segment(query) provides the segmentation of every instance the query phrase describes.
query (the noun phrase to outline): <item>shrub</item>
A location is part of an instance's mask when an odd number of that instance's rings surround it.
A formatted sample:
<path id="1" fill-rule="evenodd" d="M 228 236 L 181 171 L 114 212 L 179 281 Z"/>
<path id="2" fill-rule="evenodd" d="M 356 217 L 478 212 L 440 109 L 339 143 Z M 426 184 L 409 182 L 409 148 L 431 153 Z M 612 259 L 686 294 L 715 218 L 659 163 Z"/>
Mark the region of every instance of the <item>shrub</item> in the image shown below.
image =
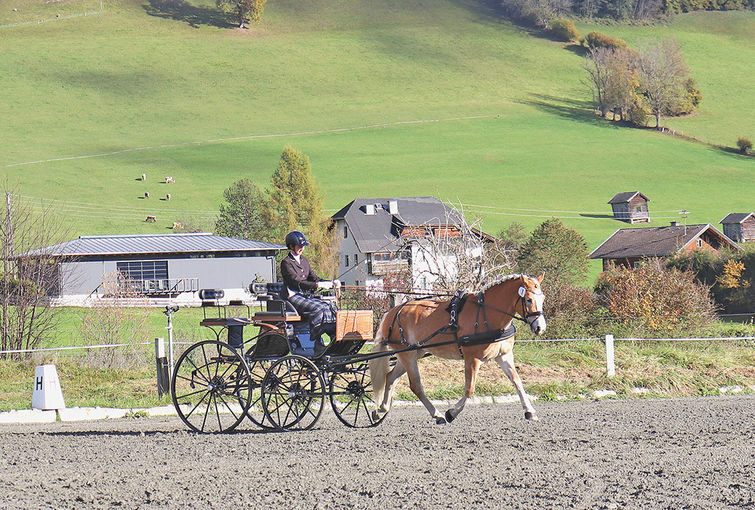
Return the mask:
<path id="1" fill-rule="evenodd" d="M 743 137 L 739 137 L 737 141 L 737 145 L 739 149 L 742 154 L 746 154 L 751 150 L 753 146 L 752 142 L 748 139 Z"/>
<path id="2" fill-rule="evenodd" d="M 556 39 L 567 42 L 572 41 L 577 41 L 581 38 L 579 32 L 571 20 L 563 18 L 557 18 L 551 21 L 551 27 L 550 32 Z"/>
<path id="3" fill-rule="evenodd" d="M 601 47 L 609 49 L 627 48 L 627 43 L 620 39 L 613 38 L 600 32 L 592 31 L 586 37 L 587 45 L 591 48 L 599 48 Z"/>
<path id="4" fill-rule="evenodd" d="M 666 267 L 660 259 L 651 259 L 635 269 L 614 266 L 602 274 L 596 287 L 596 291 L 600 300 L 616 318 L 624 323 L 637 324 L 645 333 L 668 335 L 679 333 L 687 335 L 694 334 L 712 322 L 715 317 L 715 307 L 709 293 L 709 287 L 696 281 L 694 273 Z"/>

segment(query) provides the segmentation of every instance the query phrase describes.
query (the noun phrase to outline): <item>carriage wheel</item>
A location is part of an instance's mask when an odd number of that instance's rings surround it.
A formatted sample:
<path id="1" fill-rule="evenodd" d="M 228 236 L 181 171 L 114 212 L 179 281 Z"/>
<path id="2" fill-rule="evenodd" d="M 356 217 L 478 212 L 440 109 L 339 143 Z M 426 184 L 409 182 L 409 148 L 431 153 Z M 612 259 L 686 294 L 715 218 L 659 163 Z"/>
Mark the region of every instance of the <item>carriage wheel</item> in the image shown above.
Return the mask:
<path id="1" fill-rule="evenodd" d="M 280 359 L 274 362 L 268 370 L 262 384 L 262 400 L 266 418 L 278 429 L 285 430 L 306 430 L 312 428 L 318 420 L 324 407 L 324 384 L 322 376 L 318 368 L 308 359 L 300 356 L 292 355 Z"/>
<path id="2" fill-rule="evenodd" d="M 247 416 L 256 426 L 270 430 L 277 428 L 265 418 L 264 407 L 262 401 L 262 384 L 267 371 L 272 364 L 274 360 L 260 360 L 248 359 L 251 382 L 251 402 L 246 413 Z M 243 398 L 239 398 L 240 404 L 244 404 Z"/>
<path id="3" fill-rule="evenodd" d="M 364 362 L 358 365 L 348 365 L 334 372 L 331 377 L 329 387 L 330 400 L 333 410 L 340 421 L 347 426 L 354 428 L 365 428 L 377 426 L 385 419 L 387 413 L 382 414 L 377 420 L 374 413 L 379 405 L 374 401 L 368 363 Z"/>
<path id="4" fill-rule="evenodd" d="M 173 376 L 171 390 L 173 402 L 179 416 L 187 426 L 199 433 L 231 432 L 244 418 L 248 409 L 247 403 L 251 401 L 251 379 L 247 364 L 239 354 L 226 343 L 209 340 L 194 344 L 179 357 Z"/>

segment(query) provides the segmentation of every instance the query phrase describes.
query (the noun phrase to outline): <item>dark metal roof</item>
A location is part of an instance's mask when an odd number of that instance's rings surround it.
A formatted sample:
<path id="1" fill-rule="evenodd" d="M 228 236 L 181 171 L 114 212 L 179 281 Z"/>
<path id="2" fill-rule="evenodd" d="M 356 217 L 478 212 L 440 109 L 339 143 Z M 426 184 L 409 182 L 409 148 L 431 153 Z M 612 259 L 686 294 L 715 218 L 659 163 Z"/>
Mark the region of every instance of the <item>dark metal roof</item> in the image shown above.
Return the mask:
<path id="1" fill-rule="evenodd" d="M 735 244 L 710 224 L 700 224 L 696 225 L 676 225 L 660 227 L 651 227 L 619 229 L 589 255 L 590 259 L 611 259 L 649 257 L 666 257 L 677 253 L 704 233 L 709 232 L 718 238 L 722 244 L 737 248 Z"/>
<path id="2" fill-rule="evenodd" d="M 718 223 L 722 224 L 741 223 L 748 219 L 751 216 L 755 216 L 755 213 L 752 212 L 748 213 L 730 213 Z"/>
<path id="3" fill-rule="evenodd" d="M 647 201 L 651 201 L 648 197 L 638 191 L 632 192 L 625 192 L 617 193 L 607 204 L 624 203 L 628 202 L 632 199 L 638 194 Z"/>
<path id="4" fill-rule="evenodd" d="M 75 256 L 155 254 L 211 252 L 257 251 L 284 250 L 284 246 L 270 243 L 220 236 L 209 233 L 188 233 L 184 234 L 156 234 L 122 235 L 82 236 L 74 240 L 28 252 L 24 255 Z"/>
<path id="5" fill-rule="evenodd" d="M 355 199 L 331 217 L 335 220 L 345 220 L 351 234 L 362 253 L 373 253 L 379 251 L 392 251 L 399 247 L 399 236 L 403 227 L 414 226 L 436 226 L 459 225 L 463 220 L 462 216 L 456 211 L 434 197 L 406 197 L 404 198 L 379 198 Z M 389 201 L 396 201 L 397 213 L 392 215 L 389 211 Z M 374 214 L 367 214 L 367 206 L 374 207 Z"/>

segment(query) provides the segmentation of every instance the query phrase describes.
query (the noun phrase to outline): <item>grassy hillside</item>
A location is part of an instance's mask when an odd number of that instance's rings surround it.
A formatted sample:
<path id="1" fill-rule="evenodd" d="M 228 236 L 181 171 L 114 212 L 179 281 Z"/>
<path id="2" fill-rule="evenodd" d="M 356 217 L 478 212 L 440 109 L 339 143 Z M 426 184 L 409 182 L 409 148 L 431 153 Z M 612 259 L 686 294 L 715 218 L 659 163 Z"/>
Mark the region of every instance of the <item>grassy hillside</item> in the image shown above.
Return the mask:
<path id="1" fill-rule="evenodd" d="M 482 215 L 485 229 L 495 233 L 513 220 L 532 227 L 554 214 L 586 236 L 592 248 L 622 224 L 609 219 L 608 199 L 618 191 L 640 190 L 650 197 L 654 224 L 665 224 L 683 207 L 693 212 L 687 221 L 716 223 L 728 212 L 754 209 L 755 160 L 641 129 L 621 128 L 597 120 L 590 112 L 579 52 L 510 25 L 486 2 L 471 0 L 390 0 L 274 0 L 267 4 L 264 22 L 250 30 L 237 30 L 206 1 L 107 1 L 101 14 L 0 29 L 0 140 L 0 167 L 8 184 L 25 196 L 43 198 L 67 219 L 72 234 L 163 232 L 177 219 L 193 215 L 211 225 L 224 188 L 244 176 L 266 185 L 285 143 L 307 152 L 330 209 L 336 210 L 356 196 L 434 195 L 464 205 L 470 216 Z M 665 27 L 598 27 L 631 43 L 649 35 L 676 36 L 705 97 L 698 116 L 668 121 L 669 126 L 711 143 L 733 145 L 739 135 L 755 139 L 750 62 L 755 61 L 755 13 L 684 14 Z M 0 25 L 13 3 L 0 0 Z M 176 184 L 161 184 L 167 174 L 176 178 Z M 144 223 L 145 215 L 157 215 L 157 223 Z"/>

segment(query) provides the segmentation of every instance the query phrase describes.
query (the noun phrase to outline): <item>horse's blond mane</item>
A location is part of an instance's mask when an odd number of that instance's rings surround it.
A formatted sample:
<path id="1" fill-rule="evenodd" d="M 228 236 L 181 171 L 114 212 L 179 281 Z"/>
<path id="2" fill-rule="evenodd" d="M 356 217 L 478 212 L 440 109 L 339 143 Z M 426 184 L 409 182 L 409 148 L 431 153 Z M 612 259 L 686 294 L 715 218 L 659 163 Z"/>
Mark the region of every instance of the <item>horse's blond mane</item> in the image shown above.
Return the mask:
<path id="1" fill-rule="evenodd" d="M 519 278 L 533 278 L 528 275 L 521 273 L 512 273 L 514 274 L 507 275 L 500 279 L 496 281 L 485 286 L 480 292 L 485 292 L 491 288 L 507 281 Z"/>

